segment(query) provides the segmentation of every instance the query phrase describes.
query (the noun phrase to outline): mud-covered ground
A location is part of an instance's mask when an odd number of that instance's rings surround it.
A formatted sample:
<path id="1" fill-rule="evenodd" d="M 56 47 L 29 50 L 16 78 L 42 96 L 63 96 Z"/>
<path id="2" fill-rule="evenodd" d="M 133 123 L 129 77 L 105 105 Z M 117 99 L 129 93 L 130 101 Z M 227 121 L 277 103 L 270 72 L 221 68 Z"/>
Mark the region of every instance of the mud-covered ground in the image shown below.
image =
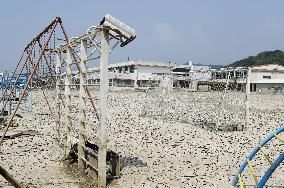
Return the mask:
<path id="1" fill-rule="evenodd" d="M 164 96 L 154 92 L 149 93 L 139 92 L 111 92 L 109 98 L 108 148 L 121 155 L 121 178 L 110 183 L 109 187 L 174 187 L 211 187 L 226 188 L 230 187 L 233 176 L 250 151 L 266 136 L 284 123 L 284 95 L 269 96 L 252 94 L 250 100 L 251 107 L 250 124 L 244 131 L 220 131 L 220 127 L 225 127 L 236 123 L 244 125 L 244 93 L 231 92 L 225 93 L 213 92 L 193 93 L 180 91 Z M 13 139 L 5 140 L 0 149 L 1 165 L 19 181 L 35 187 L 94 187 L 96 183 L 83 172 L 77 172 L 75 163 L 71 168 L 63 160 L 62 144 L 63 140 L 65 115 L 62 107 L 61 119 L 63 123 L 61 127 L 61 147 L 54 144 L 54 118 L 50 113 L 45 101 L 40 91 L 35 91 L 33 97 L 33 113 L 22 114 L 23 118 L 16 118 L 10 130 L 15 131 L 35 130 L 39 133 L 33 136 L 21 136 Z M 97 129 L 98 123 L 89 105 L 87 114 L 89 120 L 87 126 L 87 137 L 90 142 L 97 143 Z M 78 98 L 72 98 L 72 137 L 78 138 L 79 117 Z M 252 163 L 258 178 L 263 175 L 269 164 L 262 155 L 258 154 Z M 284 169 L 282 164 L 275 172 L 268 182 L 268 185 L 284 186 Z M 274 160 L 284 148 L 277 140 L 273 140 L 269 146 L 264 148 Z M 48 99 L 54 113 L 55 104 L 54 91 L 47 91 Z M 246 168 L 244 175 L 244 183 L 248 185 L 254 184 L 253 179 Z M 205 121 L 216 124 L 216 127 L 207 127 L 201 123 Z M 0 176 L 0 187 L 9 186 L 6 181 Z"/>

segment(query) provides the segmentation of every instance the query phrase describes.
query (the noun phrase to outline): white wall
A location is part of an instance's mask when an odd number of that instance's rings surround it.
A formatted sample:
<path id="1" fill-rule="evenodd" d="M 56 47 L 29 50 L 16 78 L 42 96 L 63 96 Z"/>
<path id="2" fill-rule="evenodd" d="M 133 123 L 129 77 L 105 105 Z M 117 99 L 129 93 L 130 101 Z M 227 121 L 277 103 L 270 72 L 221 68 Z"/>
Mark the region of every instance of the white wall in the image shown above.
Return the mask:
<path id="1" fill-rule="evenodd" d="M 279 65 L 265 65 L 261 66 L 258 66 L 252 67 L 251 77 L 250 81 L 252 82 L 261 80 L 265 80 L 268 78 L 263 78 L 263 76 L 271 76 L 271 79 L 284 79 L 284 67 Z"/>
<path id="2" fill-rule="evenodd" d="M 268 78 L 263 78 L 263 76 L 271 76 L 271 79 L 284 79 L 284 73 L 274 72 L 253 72 L 252 70 L 251 77 L 251 82 L 262 80 L 266 80 Z"/>
<path id="3" fill-rule="evenodd" d="M 145 66 L 141 65 L 137 65 L 134 67 L 138 69 L 138 74 L 141 73 L 164 73 L 168 74 L 171 73 L 171 68 L 169 67 L 152 66 Z"/>

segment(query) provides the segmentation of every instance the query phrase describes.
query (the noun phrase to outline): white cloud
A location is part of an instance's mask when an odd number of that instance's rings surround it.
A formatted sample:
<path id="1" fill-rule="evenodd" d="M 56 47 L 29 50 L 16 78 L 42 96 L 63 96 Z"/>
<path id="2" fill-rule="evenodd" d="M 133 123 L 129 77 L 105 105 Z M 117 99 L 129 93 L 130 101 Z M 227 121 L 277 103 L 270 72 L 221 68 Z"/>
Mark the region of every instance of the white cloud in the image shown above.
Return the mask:
<path id="1" fill-rule="evenodd" d="M 166 41 L 172 41 L 178 39 L 178 34 L 176 30 L 170 25 L 169 24 L 161 23 L 162 24 L 158 24 L 154 25 L 153 31 L 155 36 L 161 40 Z"/>

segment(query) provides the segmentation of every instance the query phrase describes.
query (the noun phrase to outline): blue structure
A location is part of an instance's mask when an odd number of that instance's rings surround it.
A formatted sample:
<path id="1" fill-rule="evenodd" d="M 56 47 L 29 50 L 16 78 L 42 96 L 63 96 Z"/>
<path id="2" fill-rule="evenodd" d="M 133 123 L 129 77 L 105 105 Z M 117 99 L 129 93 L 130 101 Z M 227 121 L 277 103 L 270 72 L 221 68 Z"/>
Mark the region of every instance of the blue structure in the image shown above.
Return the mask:
<path id="1" fill-rule="evenodd" d="M 18 80 L 16 84 L 16 81 L 17 77 L 12 77 L 12 79 L 9 75 L 5 77 L 3 75 L 2 79 L 1 88 L 3 92 L 6 88 L 7 89 L 8 84 L 10 84 L 10 87 L 14 86 L 14 85 L 18 87 L 19 88 L 25 85 L 27 80 L 28 76 L 27 74 L 22 74 L 18 77 L 20 78 Z"/>
<path id="2" fill-rule="evenodd" d="M 279 136 L 280 132 L 284 132 L 284 126 L 283 126 L 278 129 L 274 131 L 268 136 L 263 140 L 260 143 L 249 155 L 246 160 L 241 166 L 238 172 L 235 176 L 233 180 L 233 186 L 237 186 L 238 183 L 240 187 L 244 187 L 243 181 L 242 180 L 241 175 L 245 168 L 248 166 L 250 172 L 254 179 L 257 188 L 262 188 L 266 183 L 272 174 L 276 169 L 282 162 L 284 159 L 284 152 L 282 153 L 273 161 L 269 158 L 268 154 L 264 153 L 263 147 L 270 141 L 274 138 L 278 139 L 280 142 L 284 142 L 284 139 Z M 250 162 L 258 152 L 261 152 L 268 161 L 270 165 L 270 166 L 263 176 L 258 182 L 258 180 L 254 173 L 254 171 L 252 167 Z"/>
<path id="3" fill-rule="evenodd" d="M 16 76 L 11 77 L 7 72 L 6 72 L 4 76 L 2 78 L 1 86 L 2 94 L 6 93 L 5 96 L 3 94 L 3 100 L 10 100 L 10 101 L 11 104 L 11 101 L 10 97 L 12 97 L 14 99 L 18 99 L 20 96 L 21 89 L 25 86 L 28 79 L 29 74 L 20 74 L 18 79 L 18 81 Z M 25 107 L 25 111 L 27 111 L 27 97 L 25 97 L 24 100 Z M 10 92 L 12 91 L 12 88 L 14 88 L 14 92 L 15 94 L 14 96 L 10 96 Z M 32 89 L 30 89 L 31 102 L 32 104 Z M 30 111 L 32 111 L 31 105 L 30 105 Z M 32 88 L 32 80 L 31 83 L 31 87 L 29 88 Z"/>

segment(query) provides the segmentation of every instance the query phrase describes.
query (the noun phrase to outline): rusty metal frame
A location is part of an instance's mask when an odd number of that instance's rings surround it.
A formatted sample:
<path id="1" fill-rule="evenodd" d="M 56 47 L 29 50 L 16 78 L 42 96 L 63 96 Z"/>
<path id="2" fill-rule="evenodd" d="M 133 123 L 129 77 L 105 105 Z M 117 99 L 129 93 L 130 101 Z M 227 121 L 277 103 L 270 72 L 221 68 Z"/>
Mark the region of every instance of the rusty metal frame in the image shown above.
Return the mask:
<path id="1" fill-rule="evenodd" d="M 2 96 L 2 99 L 6 98 L 6 96 L 12 97 L 15 93 L 14 92 L 21 73 L 22 73 L 24 69 L 27 64 L 29 60 L 33 67 L 25 86 L 21 93 L 19 100 L 12 114 L 8 117 L 4 123 L 5 127 L 4 132 L 0 140 L 0 145 L 1 145 L 5 136 L 5 135 L 9 128 L 16 113 L 25 94 L 33 77 L 37 71 L 38 66 L 42 57 L 44 57 L 46 61 L 45 62 L 49 69 L 51 75 L 52 73 L 52 69 L 46 58 L 45 53 L 45 51 L 56 28 L 59 23 L 61 29 L 64 34 L 65 38 L 67 36 L 66 32 L 64 29 L 62 21 L 60 17 L 56 17 L 49 25 L 26 46 L 16 67 L 15 70 L 12 75 L 14 76 L 19 66 L 22 65 L 22 66 L 13 86 L 12 86 L 9 94 L 7 94 L 7 91 L 11 84 L 7 84 L 6 87 L 5 91 Z M 32 62 L 31 55 L 36 45 L 37 44 L 38 44 L 40 48 L 39 54 L 36 59 L 33 64 Z M 41 45 L 40 40 L 47 34 L 48 34 L 48 36 L 43 45 Z M 2 114 L 8 102 L 8 101 L 6 100 L 1 111 Z M 24 61 L 24 63 L 21 63 L 25 54 L 27 54 L 27 56 Z M 51 108 L 49 104 L 48 103 L 50 111 L 52 109 Z M 55 78 L 51 76 L 54 80 L 55 82 Z M 68 38 L 65 39 L 68 41 Z M 44 96 L 46 96 L 45 93 Z"/>

